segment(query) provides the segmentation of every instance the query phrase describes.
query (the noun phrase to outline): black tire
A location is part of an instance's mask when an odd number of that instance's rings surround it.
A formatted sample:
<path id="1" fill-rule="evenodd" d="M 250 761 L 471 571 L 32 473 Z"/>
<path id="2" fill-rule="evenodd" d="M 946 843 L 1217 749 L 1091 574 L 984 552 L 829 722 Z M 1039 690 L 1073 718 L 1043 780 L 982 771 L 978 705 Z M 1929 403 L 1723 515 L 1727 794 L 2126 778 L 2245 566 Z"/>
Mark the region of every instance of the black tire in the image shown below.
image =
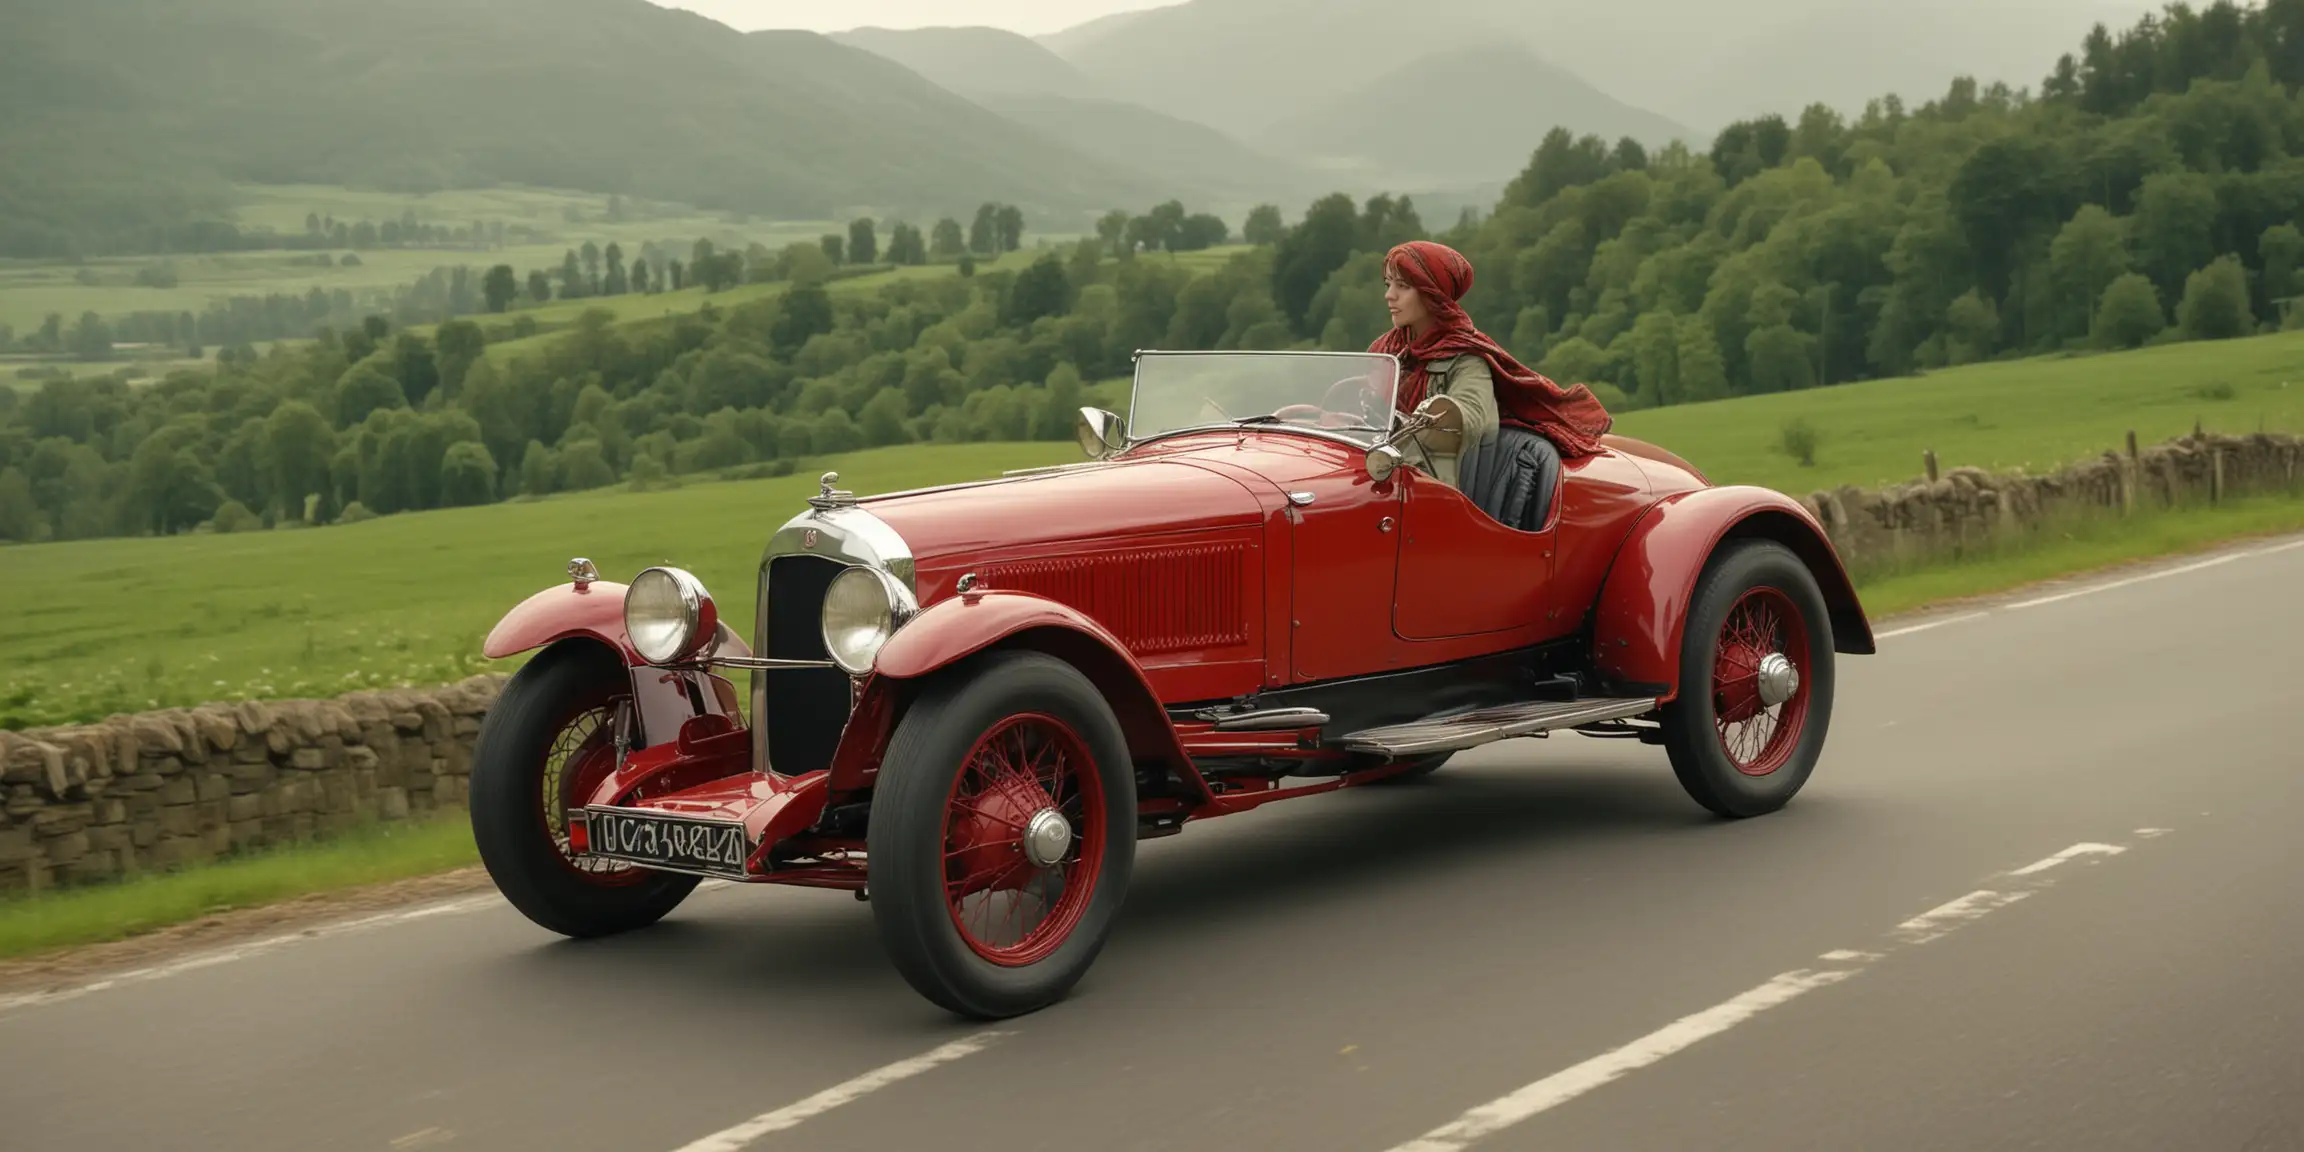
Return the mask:
<path id="1" fill-rule="evenodd" d="M 650 925 L 669 913 L 698 885 L 698 876 L 630 869 L 611 877 L 583 874 L 569 863 L 546 820 L 543 794 L 549 759 L 564 730 L 631 693 L 629 675 L 616 655 L 588 642 L 574 641 L 545 650 L 514 675 L 486 715 L 477 736 L 470 785 L 470 817 L 481 860 L 496 885 L 511 904 L 539 926 L 575 939 L 605 936 Z"/>
<path id="2" fill-rule="evenodd" d="M 997 1019 L 1030 1013 L 1062 999 L 1092 965 L 1115 923 L 1130 881 L 1137 837 L 1137 801 L 1133 768 L 1122 728 L 1105 698 L 1083 674 L 1063 661 L 1036 652 L 1000 651 L 979 657 L 931 679 L 897 725 L 875 785 L 867 833 L 869 888 L 874 918 L 893 965 L 917 991 L 940 1007 L 968 1018 Z M 995 963 L 964 937 L 946 893 L 947 806 L 966 762 L 981 740 L 1010 718 L 1040 713 L 1066 724 L 1091 761 L 1103 812 L 1102 850 L 1078 917 L 1049 954 L 1026 963 Z M 1074 852 L 1087 851 L 1084 831 L 1074 828 Z M 1081 790 L 1082 816 L 1090 798 Z"/>
<path id="3" fill-rule="evenodd" d="M 1680 692 L 1661 712 L 1662 737 L 1676 776 L 1693 799 L 1716 815 L 1732 818 L 1752 817 L 1779 810 L 1795 796 L 1813 771 L 1825 742 L 1834 694 L 1834 644 L 1828 608 L 1812 574 L 1795 554 L 1774 540 L 1748 539 L 1727 543 L 1710 558 L 1692 596 L 1679 657 Z M 1718 728 L 1723 696 L 1715 691 L 1714 668 L 1728 614 L 1749 593 L 1766 606 L 1786 601 L 1798 612 L 1797 631 L 1805 636 L 1806 659 L 1794 663 L 1801 676 L 1799 729 L 1780 742 L 1773 732 L 1763 751 L 1747 767 L 1769 769 L 1758 775 L 1740 768 Z M 1791 712 L 1787 700 L 1776 714 L 1779 721 Z"/>
<path id="4" fill-rule="evenodd" d="M 1393 785 L 1427 778 L 1447 763 L 1453 756 L 1454 752 L 1442 752 L 1411 758 L 1412 767 L 1398 773 L 1375 780 L 1373 784 L 1381 786 Z"/>

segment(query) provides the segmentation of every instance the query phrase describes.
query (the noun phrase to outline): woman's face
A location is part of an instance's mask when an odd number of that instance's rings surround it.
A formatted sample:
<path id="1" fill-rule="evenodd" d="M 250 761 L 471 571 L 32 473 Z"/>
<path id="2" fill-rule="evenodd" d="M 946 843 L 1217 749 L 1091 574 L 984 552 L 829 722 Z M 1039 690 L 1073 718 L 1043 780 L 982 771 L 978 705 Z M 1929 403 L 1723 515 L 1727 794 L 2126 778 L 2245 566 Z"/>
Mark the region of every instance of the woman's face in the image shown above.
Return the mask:
<path id="1" fill-rule="evenodd" d="M 1430 320 L 1430 310 L 1421 294 L 1400 277 L 1396 270 L 1388 266 L 1384 276 L 1386 304 L 1394 326 L 1419 329 Z"/>

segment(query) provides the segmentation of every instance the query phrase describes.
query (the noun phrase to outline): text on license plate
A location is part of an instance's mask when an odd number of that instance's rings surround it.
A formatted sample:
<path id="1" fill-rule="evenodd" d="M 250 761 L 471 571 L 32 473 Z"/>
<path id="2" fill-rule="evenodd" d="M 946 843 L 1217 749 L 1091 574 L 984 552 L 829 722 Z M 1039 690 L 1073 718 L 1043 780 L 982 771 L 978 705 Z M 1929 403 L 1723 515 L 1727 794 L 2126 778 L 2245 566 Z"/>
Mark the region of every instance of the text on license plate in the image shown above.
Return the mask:
<path id="1" fill-rule="evenodd" d="M 742 824 L 683 820 L 591 810 L 587 813 L 590 853 L 637 861 L 742 875 L 747 852 Z"/>

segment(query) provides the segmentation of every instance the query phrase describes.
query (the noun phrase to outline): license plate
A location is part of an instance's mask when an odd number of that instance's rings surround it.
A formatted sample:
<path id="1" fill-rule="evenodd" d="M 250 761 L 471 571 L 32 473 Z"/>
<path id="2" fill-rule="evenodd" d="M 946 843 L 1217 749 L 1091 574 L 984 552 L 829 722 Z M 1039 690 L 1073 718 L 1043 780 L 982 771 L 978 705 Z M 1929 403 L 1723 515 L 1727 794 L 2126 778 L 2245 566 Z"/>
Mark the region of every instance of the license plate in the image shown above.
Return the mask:
<path id="1" fill-rule="evenodd" d="M 587 854 L 639 864 L 744 879 L 747 845 L 742 824 L 719 821 L 707 821 L 633 812 L 625 809 L 587 808 Z"/>

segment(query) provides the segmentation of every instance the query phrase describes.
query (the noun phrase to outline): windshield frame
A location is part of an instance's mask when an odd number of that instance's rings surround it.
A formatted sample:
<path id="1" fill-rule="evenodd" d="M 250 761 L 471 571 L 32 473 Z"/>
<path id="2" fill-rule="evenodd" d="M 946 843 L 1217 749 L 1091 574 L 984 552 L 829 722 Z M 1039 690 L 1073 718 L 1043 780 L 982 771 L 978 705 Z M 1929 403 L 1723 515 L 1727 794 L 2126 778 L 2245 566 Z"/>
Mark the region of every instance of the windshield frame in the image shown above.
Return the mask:
<path id="1" fill-rule="evenodd" d="M 1392 393 L 1396 398 L 1405 370 L 1398 356 L 1364 351 L 1274 349 L 1207 350 L 1138 349 L 1132 355 L 1132 373 L 1126 414 L 1122 416 L 1123 442 L 1120 451 L 1182 435 L 1210 432 L 1276 432 L 1314 437 L 1365 450 L 1390 437 L 1403 419 L 1395 404 L 1388 406 L 1386 423 L 1379 429 L 1353 431 L 1282 422 L 1247 422 L 1241 419 L 1213 421 L 1165 429 L 1145 436 L 1136 432 L 1136 414 L 1144 377 L 1144 362 L 1147 357 L 1174 359 L 1197 358 L 1278 358 L 1344 360 L 1365 364 L 1375 360 L 1391 360 L 1393 367 Z"/>

